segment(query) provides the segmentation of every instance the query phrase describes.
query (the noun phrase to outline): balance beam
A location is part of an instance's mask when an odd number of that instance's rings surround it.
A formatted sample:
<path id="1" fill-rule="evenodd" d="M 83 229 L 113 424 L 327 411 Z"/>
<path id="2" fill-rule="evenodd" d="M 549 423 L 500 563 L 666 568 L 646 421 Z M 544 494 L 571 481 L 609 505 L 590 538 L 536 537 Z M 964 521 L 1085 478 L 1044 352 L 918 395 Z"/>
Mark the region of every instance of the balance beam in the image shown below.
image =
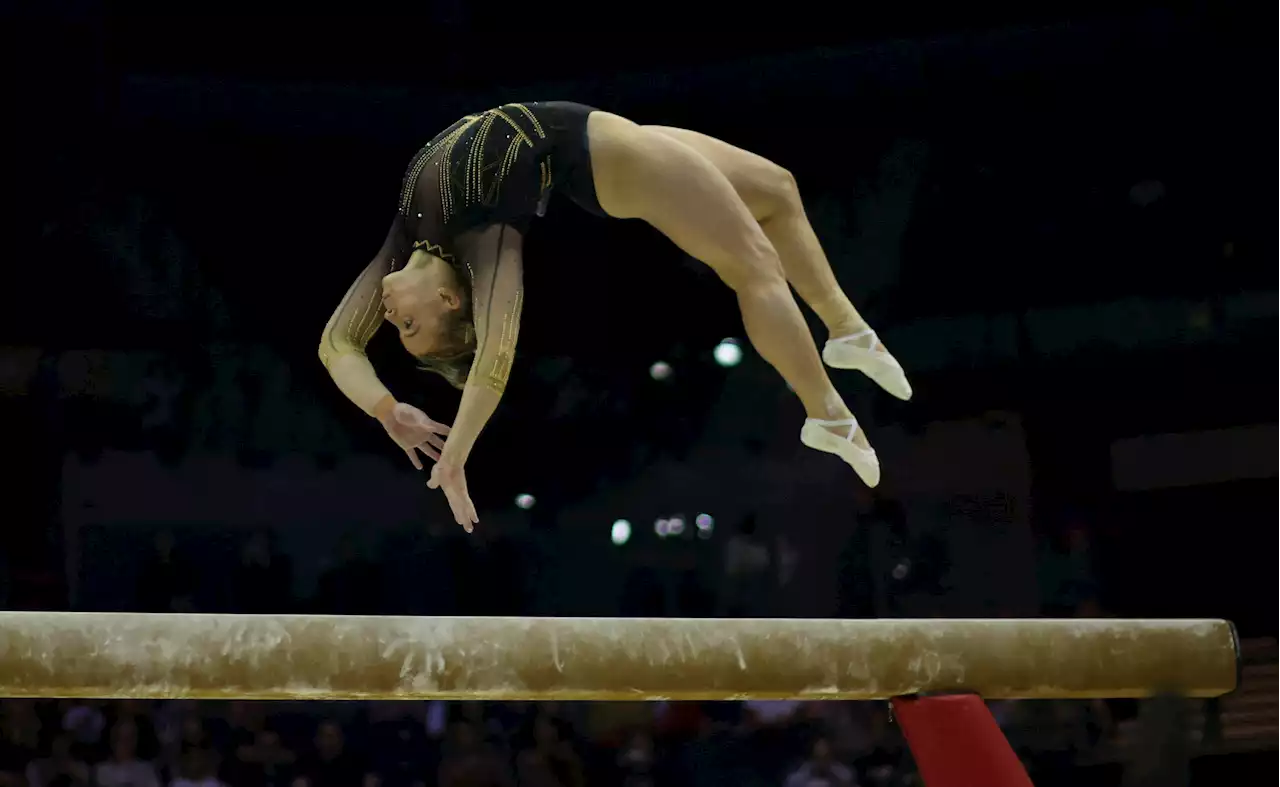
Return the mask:
<path id="1" fill-rule="evenodd" d="M 917 620 L 692 619 L 392 617 L 31 612 L 0 612 L 0 697 L 278 699 L 659 700 L 814 699 L 872 700 L 932 693 L 973 692 L 987 699 L 1126 698 L 1171 692 L 1193 697 L 1217 697 L 1236 688 L 1239 646 L 1233 626 L 1224 620 L 1029 619 Z"/>

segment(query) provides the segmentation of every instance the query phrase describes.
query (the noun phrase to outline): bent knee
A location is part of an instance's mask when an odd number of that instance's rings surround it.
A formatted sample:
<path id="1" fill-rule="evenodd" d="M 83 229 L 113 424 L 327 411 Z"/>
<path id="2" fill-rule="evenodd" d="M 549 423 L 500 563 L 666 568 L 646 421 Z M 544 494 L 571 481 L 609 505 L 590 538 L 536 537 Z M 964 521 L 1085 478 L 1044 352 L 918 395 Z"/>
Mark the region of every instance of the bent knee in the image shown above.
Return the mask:
<path id="1" fill-rule="evenodd" d="M 797 182 L 790 170 L 766 160 L 761 159 L 762 163 L 752 175 L 750 193 L 744 196 L 757 220 L 762 222 L 785 215 L 791 215 L 801 207 L 801 202 Z"/>
<path id="2" fill-rule="evenodd" d="M 798 186 L 795 177 L 791 171 L 779 165 L 770 162 L 767 172 L 763 174 L 763 185 L 767 192 L 778 201 L 797 201 L 799 196 Z"/>
<path id="3" fill-rule="evenodd" d="M 762 235 L 758 240 L 753 239 L 735 254 L 732 260 L 713 266 L 727 285 L 737 292 L 768 290 L 772 288 L 780 287 L 785 290 L 788 286 L 783 266 L 772 244 Z"/>
<path id="4" fill-rule="evenodd" d="M 793 300 L 793 296 L 786 280 L 780 276 L 760 275 L 739 282 L 732 288 L 740 302 L 745 301 L 760 304 L 771 304 Z"/>

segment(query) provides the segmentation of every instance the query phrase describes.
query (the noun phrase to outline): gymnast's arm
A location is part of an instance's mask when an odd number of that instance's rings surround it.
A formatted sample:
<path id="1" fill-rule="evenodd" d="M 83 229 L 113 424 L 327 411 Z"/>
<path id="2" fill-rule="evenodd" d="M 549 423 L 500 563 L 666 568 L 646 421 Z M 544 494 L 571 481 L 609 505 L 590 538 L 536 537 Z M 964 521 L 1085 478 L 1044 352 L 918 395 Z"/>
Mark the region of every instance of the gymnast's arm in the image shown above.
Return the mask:
<path id="1" fill-rule="evenodd" d="M 464 465 L 481 431 L 496 409 L 505 389 L 513 363 L 519 331 L 523 299 L 522 263 L 519 234 L 505 228 L 497 236 L 497 249 L 486 249 L 473 256 L 472 314 L 476 333 L 476 351 L 455 420 L 441 456 L 441 463 L 460 467 Z"/>
<path id="2" fill-rule="evenodd" d="M 319 357 L 337 386 L 347 398 L 369 415 L 384 420 L 397 402 L 379 379 L 364 350 L 382 322 L 381 278 L 391 271 L 393 257 L 388 243 L 352 284 L 325 326 L 318 350 Z"/>

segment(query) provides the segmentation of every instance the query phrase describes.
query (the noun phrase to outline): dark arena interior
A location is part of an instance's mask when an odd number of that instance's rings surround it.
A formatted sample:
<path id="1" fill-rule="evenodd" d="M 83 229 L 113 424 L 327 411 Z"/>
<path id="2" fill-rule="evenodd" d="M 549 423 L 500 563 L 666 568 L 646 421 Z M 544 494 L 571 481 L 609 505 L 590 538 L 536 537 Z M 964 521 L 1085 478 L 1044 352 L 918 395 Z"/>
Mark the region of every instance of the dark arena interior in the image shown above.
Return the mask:
<path id="1" fill-rule="evenodd" d="M 735 8 L 485 2 L 164 5 L 57 0 L 0 6 L 6 102 L 4 277 L 0 290 L 0 435 L 10 458 L 0 539 L 0 787 L 1016 787 L 1232 787 L 1268 783 L 1277 763 L 1277 623 L 1269 533 L 1277 511 L 1277 245 L 1259 168 L 1273 141 L 1270 22 L 1240 3 L 846 4 Z M 399 197 L 419 170 L 441 180 L 419 196 L 444 213 L 449 235 L 431 236 Z M 511 228 L 492 270 L 487 282 L 469 232 Z M 583 104 L 580 126 L 548 125 L 541 101 Z M 876 332 L 849 351 L 829 314 Z M 393 216 L 406 245 L 377 270 Z M 658 126 L 693 130 L 735 147 L 702 147 Z M 371 285 L 368 307 L 349 315 L 356 280 Z M 498 215 L 530 187 L 538 205 Z M 453 387 L 435 373 L 446 360 L 462 370 Z M 509 293 L 501 324 L 482 312 Z M 445 339 L 475 354 L 445 358 Z"/>

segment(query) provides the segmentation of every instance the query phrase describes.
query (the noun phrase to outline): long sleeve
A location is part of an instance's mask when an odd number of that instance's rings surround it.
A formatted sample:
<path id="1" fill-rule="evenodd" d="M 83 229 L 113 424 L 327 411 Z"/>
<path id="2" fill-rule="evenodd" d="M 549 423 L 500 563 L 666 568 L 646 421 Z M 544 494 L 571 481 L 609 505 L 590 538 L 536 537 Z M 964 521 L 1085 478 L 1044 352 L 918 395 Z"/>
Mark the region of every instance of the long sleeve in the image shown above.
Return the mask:
<path id="1" fill-rule="evenodd" d="M 382 322 L 381 279 L 398 265 L 403 265 L 406 253 L 402 221 L 397 218 L 379 252 L 351 285 L 326 325 L 319 345 L 318 354 L 334 382 L 346 397 L 368 414 L 373 415 L 376 404 L 392 394 L 381 382 L 365 353 L 365 349 Z"/>
<path id="2" fill-rule="evenodd" d="M 472 276 L 472 315 L 476 336 L 476 350 L 460 405 L 441 460 L 460 465 L 464 463 L 481 431 L 493 413 L 505 389 L 513 365 L 523 304 L 522 239 L 518 231 L 508 226 L 497 225 L 485 231 L 468 249 L 464 258 Z"/>
<path id="3" fill-rule="evenodd" d="M 477 252 L 468 262 L 472 269 L 472 313 L 476 336 L 476 352 L 467 385 L 479 385 L 500 394 L 504 392 L 513 364 L 523 304 L 523 272 L 520 234 L 510 227 L 500 226 L 485 234 L 477 245 Z"/>

